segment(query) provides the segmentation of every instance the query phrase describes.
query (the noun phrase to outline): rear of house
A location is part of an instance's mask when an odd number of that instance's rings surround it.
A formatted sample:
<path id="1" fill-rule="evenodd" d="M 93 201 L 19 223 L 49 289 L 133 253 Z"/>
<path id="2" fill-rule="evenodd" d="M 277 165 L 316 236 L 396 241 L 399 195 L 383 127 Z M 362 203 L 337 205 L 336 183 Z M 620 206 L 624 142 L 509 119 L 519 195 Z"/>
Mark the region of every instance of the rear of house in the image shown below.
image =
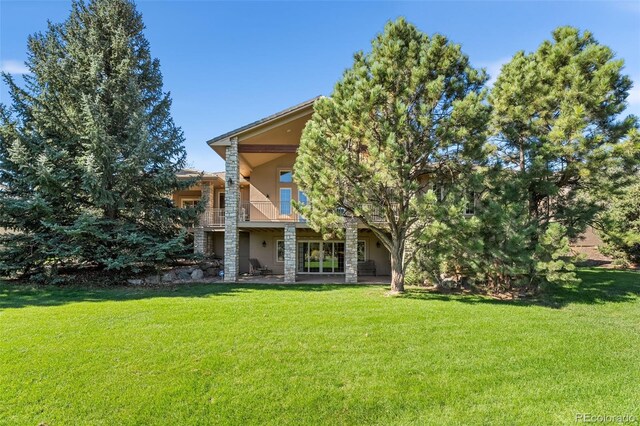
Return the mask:
<path id="1" fill-rule="evenodd" d="M 358 282 L 358 275 L 390 275 L 390 255 L 379 240 L 364 224 L 357 222 L 345 222 L 345 239 L 323 240 L 294 209 L 292 202 L 307 203 L 306 195 L 296 187 L 292 172 L 303 129 L 313 112 L 313 99 L 211 139 L 208 143 L 215 153 L 225 160 L 225 172 L 204 173 L 196 186 L 173 194 L 173 201 L 181 208 L 204 202 L 206 209 L 193 229 L 195 252 L 224 259 L 225 281 L 235 282 L 240 274 L 254 273 L 261 269 L 269 269 L 273 274 L 284 275 L 286 282 L 295 282 L 299 276 L 329 274 L 344 278 L 345 282 Z M 595 253 L 601 241 L 590 227 L 587 232 L 571 244 L 579 251 L 584 251 L 586 246 Z M 200 176 L 200 171 L 186 170 L 179 175 L 185 178 Z"/>
<path id="2" fill-rule="evenodd" d="M 358 275 L 390 275 L 389 253 L 374 234 L 361 223 L 346 221 L 344 239 L 325 240 L 310 228 L 303 218 L 295 210 L 292 201 L 306 202 L 306 195 L 294 184 L 292 171 L 303 128 L 313 114 L 313 99 L 248 125 L 211 139 L 207 144 L 225 160 L 225 173 L 205 173 L 197 186 L 174 194 L 174 203 L 184 207 L 200 202 L 206 203 L 205 211 L 194 229 L 194 248 L 196 252 L 223 258 L 225 267 L 225 281 L 235 282 L 239 274 L 252 273 L 257 265 L 268 268 L 275 274 L 284 275 L 286 282 L 295 282 L 298 277 L 305 275 L 333 275 L 348 282 L 358 282 Z M 183 177 L 195 176 L 197 171 L 184 171 Z"/>

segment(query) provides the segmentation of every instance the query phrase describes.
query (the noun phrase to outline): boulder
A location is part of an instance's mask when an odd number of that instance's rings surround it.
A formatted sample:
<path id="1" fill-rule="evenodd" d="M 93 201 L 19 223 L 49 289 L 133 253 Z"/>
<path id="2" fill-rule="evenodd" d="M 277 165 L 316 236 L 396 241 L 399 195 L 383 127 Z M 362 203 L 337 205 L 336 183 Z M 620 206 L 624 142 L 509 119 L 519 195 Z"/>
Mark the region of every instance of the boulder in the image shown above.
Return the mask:
<path id="1" fill-rule="evenodd" d="M 128 279 L 127 282 L 130 285 L 142 285 L 144 281 L 141 279 Z"/>
<path id="2" fill-rule="evenodd" d="M 204 276 L 207 277 L 217 277 L 219 273 L 219 268 L 215 267 L 210 267 L 204 271 Z"/>
<path id="3" fill-rule="evenodd" d="M 179 270 L 177 273 L 177 278 L 180 280 L 189 280 L 191 277 L 191 272 L 187 270 Z"/>
<path id="4" fill-rule="evenodd" d="M 450 290 L 457 287 L 457 282 L 452 279 L 449 278 L 441 280 L 436 287 L 441 290 Z"/>
<path id="5" fill-rule="evenodd" d="M 159 284 L 160 282 L 161 277 L 158 275 L 152 275 L 145 278 L 145 283 L 150 284 Z"/>
<path id="6" fill-rule="evenodd" d="M 203 271 L 208 269 L 214 267 L 214 263 L 210 261 L 206 261 L 208 262 L 202 262 L 198 265 L 199 269 L 202 269 Z"/>
<path id="7" fill-rule="evenodd" d="M 191 274 L 191 279 L 195 280 L 199 280 L 203 278 L 204 276 L 204 272 L 200 269 L 195 269 Z"/>
<path id="8" fill-rule="evenodd" d="M 162 276 L 161 281 L 166 283 L 170 282 L 175 281 L 177 277 L 175 273 L 176 272 L 171 271 L 170 272 L 164 273 Z"/>

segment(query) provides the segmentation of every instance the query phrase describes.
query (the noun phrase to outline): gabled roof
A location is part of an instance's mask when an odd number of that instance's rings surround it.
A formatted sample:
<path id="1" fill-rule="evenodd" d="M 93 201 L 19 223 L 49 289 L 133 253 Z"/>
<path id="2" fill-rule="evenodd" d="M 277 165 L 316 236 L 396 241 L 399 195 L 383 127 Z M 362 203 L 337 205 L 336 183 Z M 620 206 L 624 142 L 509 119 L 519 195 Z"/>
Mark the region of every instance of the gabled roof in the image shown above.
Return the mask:
<path id="1" fill-rule="evenodd" d="M 223 141 L 239 134 L 276 120 L 287 115 L 291 114 L 312 106 L 314 102 L 323 96 L 316 96 L 316 97 L 266 117 L 231 131 L 215 137 L 206 142 L 211 146 L 218 142 Z"/>

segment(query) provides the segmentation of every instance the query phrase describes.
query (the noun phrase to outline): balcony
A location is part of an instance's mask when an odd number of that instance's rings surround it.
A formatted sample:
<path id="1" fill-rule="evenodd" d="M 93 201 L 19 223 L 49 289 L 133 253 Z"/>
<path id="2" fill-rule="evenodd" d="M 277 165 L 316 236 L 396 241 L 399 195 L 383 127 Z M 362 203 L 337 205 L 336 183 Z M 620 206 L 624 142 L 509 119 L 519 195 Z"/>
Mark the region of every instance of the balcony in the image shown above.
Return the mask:
<path id="1" fill-rule="evenodd" d="M 283 209 L 279 209 L 277 205 L 268 201 L 244 201 L 240 203 L 238 218 L 240 223 L 245 222 L 304 222 L 304 219 L 295 210 L 293 206 L 289 205 Z M 205 227 L 220 227 L 224 226 L 225 220 L 225 209 L 217 208 L 209 208 L 200 217 L 199 225 Z"/>
<path id="2" fill-rule="evenodd" d="M 304 217 L 299 214 L 292 205 L 286 205 L 281 208 L 276 204 L 269 201 L 241 201 L 238 217 L 239 223 L 256 222 L 268 222 L 272 223 L 291 222 L 305 223 Z M 199 222 L 199 227 L 223 227 L 225 223 L 225 209 L 219 208 L 208 208 L 201 216 Z M 385 221 L 382 209 L 374 207 L 373 217 L 375 222 L 383 222 Z"/>

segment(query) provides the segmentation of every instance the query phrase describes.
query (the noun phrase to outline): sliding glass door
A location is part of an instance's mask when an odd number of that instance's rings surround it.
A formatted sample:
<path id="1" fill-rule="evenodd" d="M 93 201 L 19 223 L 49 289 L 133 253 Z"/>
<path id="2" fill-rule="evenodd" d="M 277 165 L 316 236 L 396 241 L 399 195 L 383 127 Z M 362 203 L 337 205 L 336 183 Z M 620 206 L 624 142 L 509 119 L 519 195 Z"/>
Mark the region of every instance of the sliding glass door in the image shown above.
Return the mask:
<path id="1" fill-rule="evenodd" d="M 344 242 L 327 242 L 307 241 L 298 243 L 298 273 L 344 273 Z"/>

